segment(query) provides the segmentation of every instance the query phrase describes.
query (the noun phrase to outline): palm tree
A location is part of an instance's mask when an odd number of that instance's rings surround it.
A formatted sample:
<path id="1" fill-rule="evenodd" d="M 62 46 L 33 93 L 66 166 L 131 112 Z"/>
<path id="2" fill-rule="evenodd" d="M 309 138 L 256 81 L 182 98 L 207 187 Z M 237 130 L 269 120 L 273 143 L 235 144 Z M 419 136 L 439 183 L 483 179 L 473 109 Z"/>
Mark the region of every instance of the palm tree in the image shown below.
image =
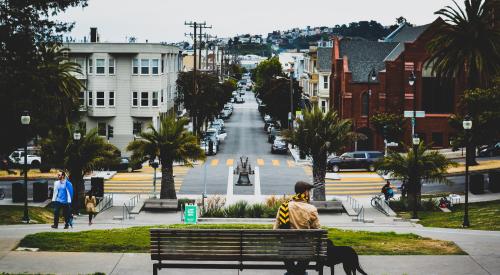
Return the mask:
<path id="1" fill-rule="evenodd" d="M 432 68 L 432 72 L 438 77 L 444 79 L 451 79 L 455 78 L 464 80 L 466 89 L 484 88 L 491 84 L 493 79 L 500 71 L 500 26 L 496 17 L 500 9 L 499 0 L 464 0 L 465 11 L 454 1 L 455 7 L 447 6 L 435 13 L 442 16 L 445 22 L 439 26 L 435 36 L 428 45 L 430 56 L 428 63 Z M 470 149 L 471 153 L 468 157 L 475 164 L 475 154 Z M 475 144 L 473 135 L 470 147 L 474 148 Z M 478 117 L 473 117 L 473 121 L 477 122 Z M 462 111 L 467 112 L 467 105 Z"/>
<path id="2" fill-rule="evenodd" d="M 191 161 L 202 160 L 206 157 L 204 153 L 197 143 L 196 137 L 184 128 L 189 122 L 187 118 L 176 119 L 174 115 L 169 115 L 162 118 L 159 131 L 150 124 L 147 130 L 139 134 L 139 138 L 129 143 L 127 150 L 132 152 L 132 159 L 143 160 L 142 161 L 159 159 L 162 173 L 160 199 L 176 199 L 176 194 L 173 175 L 173 162 L 183 162 L 191 166 Z"/>
<path id="3" fill-rule="evenodd" d="M 391 173 L 393 177 L 407 184 L 408 196 L 410 202 L 413 206 L 413 217 L 416 218 L 417 214 L 417 208 L 420 204 L 421 182 L 428 182 L 451 183 L 446 177 L 447 169 L 452 166 L 456 166 L 456 163 L 448 159 L 437 151 L 429 151 L 422 141 L 420 143 L 416 152 L 410 146 L 406 147 L 407 154 L 402 154 L 396 151 L 390 151 L 387 156 L 380 160 L 376 165 L 377 170 L 384 173 Z"/>
<path id="4" fill-rule="evenodd" d="M 103 138 L 99 136 L 95 128 L 85 134 L 83 129 L 68 124 L 65 128 L 60 128 L 59 131 L 51 131 L 48 136 L 41 141 L 43 157 L 57 167 L 66 169 L 69 173 L 69 179 L 75 187 L 75 204 L 80 208 L 83 204 L 83 198 L 85 190 L 83 177 L 86 173 L 99 168 L 119 162 L 120 152 L 116 147 L 109 143 Z M 81 136 L 80 140 L 75 140 L 73 134 L 78 131 Z"/>
<path id="5" fill-rule="evenodd" d="M 285 136 L 291 143 L 297 145 L 302 152 L 312 157 L 313 165 L 313 177 L 314 185 L 318 185 L 313 194 L 313 199 L 317 201 L 324 201 L 326 197 L 324 183 L 326 172 L 327 158 L 331 153 L 336 153 L 344 148 L 355 135 L 351 130 L 352 126 L 350 120 L 340 119 L 335 111 L 331 110 L 325 114 L 316 106 L 311 110 L 306 110 L 303 115 L 303 119 L 298 121 L 298 127 L 291 132 L 286 131 Z"/>

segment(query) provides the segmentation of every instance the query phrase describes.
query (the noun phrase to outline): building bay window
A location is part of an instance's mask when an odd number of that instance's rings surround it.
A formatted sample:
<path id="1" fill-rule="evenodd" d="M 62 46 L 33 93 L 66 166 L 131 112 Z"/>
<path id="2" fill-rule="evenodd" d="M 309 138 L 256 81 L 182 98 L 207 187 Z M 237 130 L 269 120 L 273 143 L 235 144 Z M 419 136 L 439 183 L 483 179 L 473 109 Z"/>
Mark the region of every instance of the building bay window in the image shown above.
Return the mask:
<path id="1" fill-rule="evenodd" d="M 115 60 L 112 58 L 110 58 L 108 62 L 109 63 L 108 72 L 110 75 L 114 75 L 115 73 Z"/>
<path id="2" fill-rule="evenodd" d="M 152 74 L 157 75 L 158 75 L 159 71 L 159 60 L 157 59 L 152 59 Z"/>
<path id="3" fill-rule="evenodd" d="M 96 94 L 96 106 L 104 106 L 105 104 L 105 92 L 101 91 L 97 91 Z"/>
<path id="4" fill-rule="evenodd" d="M 98 134 L 99 136 L 103 136 L 105 137 L 106 135 L 106 130 L 107 132 L 106 126 L 108 125 L 104 122 L 98 122 Z"/>
<path id="5" fill-rule="evenodd" d="M 114 107 L 115 105 L 115 93 L 114 91 L 110 91 L 109 93 L 108 100 L 108 105 Z"/>
<path id="6" fill-rule="evenodd" d="M 141 74 L 146 75 L 150 74 L 149 73 L 149 59 L 141 59 Z"/>
<path id="7" fill-rule="evenodd" d="M 132 72 L 133 74 L 137 75 L 139 70 L 139 63 L 138 59 L 133 59 Z"/>
<path id="8" fill-rule="evenodd" d="M 81 108 L 85 107 L 85 91 L 80 91 L 79 94 L 79 102 L 80 108 Z"/>
<path id="9" fill-rule="evenodd" d="M 105 72 L 105 59 L 96 59 L 96 74 L 104 74 Z"/>
<path id="10" fill-rule="evenodd" d="M 149 106 L 149 93 L 147 92 L 141 92 L 141 107 L 145 107 Z"/>
<path id="11" fill-rule="evenodd" d="M 93 106 L 93 93 L 92 91 L 88 91 L 88 106 L 91 107 Z"/>
<path id="12" fill-rule="evenodd" d="M 152 106 L 158 106 L 158 91 L 153 91 L 152 94 Z"/>
<path id="13" fill-rule="evenodd" d="M 138 92 L 134 92 L 136 91 L 132 92 L 132 105 L 133 107 L 137 107 L 138 105 Z"/>
<path id="14" fill-rule="evenodd" d="M 93 73 L 93 59 L 89 59 L 88 62 L 88 73 L 91 74 Z"/>

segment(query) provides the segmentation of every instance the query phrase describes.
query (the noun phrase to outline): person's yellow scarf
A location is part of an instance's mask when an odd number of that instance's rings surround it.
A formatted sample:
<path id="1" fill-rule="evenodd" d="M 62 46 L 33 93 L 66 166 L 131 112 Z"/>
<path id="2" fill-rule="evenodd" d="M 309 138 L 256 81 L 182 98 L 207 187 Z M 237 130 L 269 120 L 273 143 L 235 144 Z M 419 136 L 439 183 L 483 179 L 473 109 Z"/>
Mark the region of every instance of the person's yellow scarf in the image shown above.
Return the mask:
<path id="1" fill-rule="evenodd" d="M 293 201 L 298 201 L 309 202 L 309 198 L 307 194 L 305 193 L 300 193 L 295 195 L 294 195 L 291 200 L 287 201 L 283 203 L 282 204 L 279 209 L 279 224 L 280 222 L 279 228 L 282 229 L 289 229 L 291 228 L 290 224 L 289 207 L 289 203 L 292 199 Z"/>

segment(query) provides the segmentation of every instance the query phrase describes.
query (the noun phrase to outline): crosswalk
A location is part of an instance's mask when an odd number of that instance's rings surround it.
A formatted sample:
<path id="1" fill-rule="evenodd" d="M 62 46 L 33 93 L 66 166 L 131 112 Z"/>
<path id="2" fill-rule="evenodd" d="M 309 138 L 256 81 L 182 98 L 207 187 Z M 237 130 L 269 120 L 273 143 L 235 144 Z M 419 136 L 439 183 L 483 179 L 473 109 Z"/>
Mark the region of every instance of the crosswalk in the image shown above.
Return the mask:
<path id="1" fill-rule="evenodd" d="M 342 172 L 338 173 L 339 179 L 325 179 L 325 189 L 326 195 L 335 195 L 344 196 L 349 195 L 357 197 L 364 197 L 379 194 L 386 181 L 381 176 L 374 172 L 361 172 L 357 171 L 355 172 Z M 311 182 L 313 174 L 310 165 L 303 168 L 307 176 L 311 176 Z"/>
<path id="2" fill-rule="evenodd" d="M 106 181 L 104 185 L 104 189 L 105 193 L 114 193 L 125 194 L 129 193 L 134 194 L 150 194 L 154 191 L 153 177 L 154 173 L 142 173 L 138 174 L 130 173 L 119 173 L 110 180 Z M 176 192 L 179 192 L 180 189 L 188 172 L 192 168 L 185 166 L 174 166 L 174 180 Z M 159 172 L 156 181 L 156 192 L 160 193 L 161 183 L 161 178 Z"/>
<path id="3" fill-rule="evenodd" d="M 286 167 L 290 168 L 295 167 L 297 166 L 295 162 L 291 160 L 268 159 L 258 158 L 253 161 L 248 161 L 254 166 L 256 165 L 262 167 L 266 166 L 281 167 Z M 215 167 L 223 165 L 228 166 L 235 166 L 239 161 L 239 159 L 230 158 L 226 159 L 221 159 L 216 158 L 208 160 L 207 159 L 209 167 L 210 166 Z"/>

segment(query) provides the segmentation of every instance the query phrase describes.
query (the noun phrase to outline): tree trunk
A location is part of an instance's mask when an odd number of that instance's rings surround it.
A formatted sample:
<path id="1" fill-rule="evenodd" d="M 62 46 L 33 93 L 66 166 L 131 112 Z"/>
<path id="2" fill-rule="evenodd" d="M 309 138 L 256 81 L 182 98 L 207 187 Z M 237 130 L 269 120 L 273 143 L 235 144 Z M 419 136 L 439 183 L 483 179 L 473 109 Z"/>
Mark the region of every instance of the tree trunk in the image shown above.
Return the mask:
<path id="1" fill-rule="evenodd" d="M 83 208 L 84 201 L 85 195 L 85 188 L 83 176 L 83 172 L 80 170 L 72 170 L 74 171 L 70 171 L 69 180 L 72 183 L 74 191 L 74 195 L 72 199 L 72 210 L 74 213 L 78 213 L 79 209 Z"/>
<path id="2" fill-rule="evenodd" d="M 326 201 L 325 186 L 324 186 L 326 171 L 326 156 L 315 156 L 317 157 L 313 157 L 313 181 L 314 185 L 322 184 L 320 186 L 320 187 L 315 188 L 313 191 L 313 200 L 316 201 Z"/>
<path id="3" fill-rule="evenodd" d="M 161 186 L 160 199 L 177 199 L 176 195 L 174 179 L 173 174 L 173 161 L 164 161 L 163 163 L 162 161 L 161 172 L 162 170 Z"/>
<path id="4" fill-rule="evenodd" d="M 414 181 L 414 179 L 411 179 L 412 184 L 408 187 L 408 191 L 407 195 L 408 205 L 409 209 L 414 210 L 414 208 L 419 209 L 420 209 L 421 201 L 421 185 L 419 181 L 420 180 Z"/>

